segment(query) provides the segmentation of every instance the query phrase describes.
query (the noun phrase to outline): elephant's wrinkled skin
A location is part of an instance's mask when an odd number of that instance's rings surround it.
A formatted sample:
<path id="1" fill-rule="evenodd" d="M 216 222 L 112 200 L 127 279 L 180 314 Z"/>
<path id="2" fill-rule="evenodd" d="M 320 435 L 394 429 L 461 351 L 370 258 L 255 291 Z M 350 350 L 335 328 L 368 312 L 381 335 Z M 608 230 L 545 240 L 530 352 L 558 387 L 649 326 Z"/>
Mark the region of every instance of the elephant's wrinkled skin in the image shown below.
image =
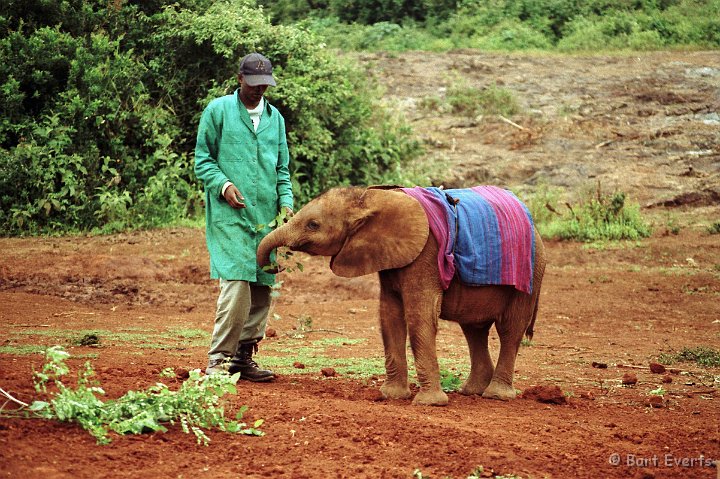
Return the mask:
<path id="1" fill-rule="evenodd" d="M 414 356 L 420 388 L 412 403 L 428 405 L 446 405 L 449 399 L 440 387 L 440 375 L 436 352 L 436 337 L 439 319 L 451 320 L 460 324 L 469 345 L 471 364 L 470 374 L 460 391 L 465 394 L 480 394 L 484 397 L 508 400 L 515 397 L 513 378 L 515 360 L 523 335 L 532 335 L 545 265 L 544 247 L 539 235 L 535 233 L 536 247 L 532 296 L 519 291 L 510 286 L 466 286 L 455 279 L 445 292 L 441 287 L 437 262 L 438 246 L 429 228 L 423 208 L 415 199 L 401 192 L 383 188 L 336 188 L 314 199 L 304 207 L 287 223 L 271 233 L 260 244 L 257 255 L 258 263 L 267 266 L 272 249 L 282 246 L 314 255 L 332 256 L 330 266 L 335 274 L 349 278 L 379 271 L 380 285 L 380 317 L 387 378 L 380 390 L 386 398 L 409 398 L 406 345 L 408 334 Z M 493 323 L 497 329 L 501 345 L 496 368 L 493 364 L 488 349 L 488 334 Z"/>

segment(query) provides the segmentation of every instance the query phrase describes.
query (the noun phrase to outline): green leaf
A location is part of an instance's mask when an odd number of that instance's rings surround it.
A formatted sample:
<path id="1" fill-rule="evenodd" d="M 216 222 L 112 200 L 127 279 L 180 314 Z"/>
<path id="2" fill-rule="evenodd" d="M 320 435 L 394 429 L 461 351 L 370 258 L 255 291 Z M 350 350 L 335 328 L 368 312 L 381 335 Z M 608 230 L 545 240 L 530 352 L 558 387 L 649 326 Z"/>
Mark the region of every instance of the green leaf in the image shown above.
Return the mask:
<path id="1" fill-rule="evenodd" d="M 29 410 L 32 411 L 36 412 L 44 410 L 48 408 L 49 408 L 50 404 L 47 402 L 43 401 L 39 401 L 35 400 L 29 407 Z"/>

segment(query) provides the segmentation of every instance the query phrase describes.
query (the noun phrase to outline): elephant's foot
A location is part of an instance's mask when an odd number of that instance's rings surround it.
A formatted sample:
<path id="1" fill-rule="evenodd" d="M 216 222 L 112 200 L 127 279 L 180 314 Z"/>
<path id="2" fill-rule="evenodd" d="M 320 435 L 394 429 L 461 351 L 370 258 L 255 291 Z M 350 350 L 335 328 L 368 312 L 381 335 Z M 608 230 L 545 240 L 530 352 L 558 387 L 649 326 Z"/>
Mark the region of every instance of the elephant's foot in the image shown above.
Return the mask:
<path id="1" fill-rule="evenodd" d="M 448 404 L 448 397 L 446 393 L 441 390 L 427 390 L 423 391 L 421 390 L 415 397 L 413 401 L 413 405 L 421 405 L 440 406 L 444 406 Z"/>
<path id="2" fill-rule="evenodd" d="M 482 380 L 472 380 L 472 378 L 468 378 L 461 388 L 459 392 L 465 395 L 482 395 L 487 388 L 490 382 L 490 379 Z"/>
<path id="3" fill-rule="evenodd" d="M 483 398 L 503 400 L 504 401 L 508 401 L 516 398 L 516 393 L 515 389 L 512 386 L 493 379 L 483 393 L 482 396 Z"/>
<path id="4" fill-rule="evenodd" d="M 407 384 L 403 385 L 395 383 L 386 382 L 380 387 L 380 391 L 384 398 L 389 399 L 409 399 L 412 395 L 412 394 Z"/>

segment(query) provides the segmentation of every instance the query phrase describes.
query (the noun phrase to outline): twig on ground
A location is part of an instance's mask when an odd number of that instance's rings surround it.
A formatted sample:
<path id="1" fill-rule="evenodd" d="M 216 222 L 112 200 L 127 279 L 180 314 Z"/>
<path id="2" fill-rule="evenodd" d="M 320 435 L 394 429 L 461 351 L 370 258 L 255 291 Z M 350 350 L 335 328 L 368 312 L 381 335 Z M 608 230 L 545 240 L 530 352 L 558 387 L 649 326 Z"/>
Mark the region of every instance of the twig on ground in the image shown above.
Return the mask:
<path id="1" fill-rule="evenodd" d="M 620 368 L 638 369 L 643 370 L 648 370 L 650 369 L 649 366 L 639 366 L 633 365 L 617 364 L 617 367 Z"/>
<path id="2" fill-rule="evenodd" d="M 337 330 L 327 329 L 306 329 L 308 330 L 297 331 L 297 330 L 293 332 L 286 332 L 285 335 L 290 336 L 294 336 L 294 335 L 307 333 L 324 332 L 333 333 L 341 335 L 345 334 L 345 333 Z"/>
<path id="3" fill-rule="evenodd" d="M 28 407 L 30 405 L 26 403 L 17 399 L 11 395 L 11 394 L 0 387 L 0 393 L 6 397 L 8 399 L 24 407 Z"/>
<path id="4" fill-rule="evenodd" d="M 519 129 L 524 131 L 528 131 L 528 129 L 510 120 L 502 115 L 498 115 L 499 118 L 503 121 Z"/>
<path id="5" fill-rule="evenodd" d="M 688 392 L 687 394 L 693 395 L 698 394 L 713 394 L 717 393 L 717 390 L 713 389 L 708 389 L 710 390 L 696 390 Z"/>

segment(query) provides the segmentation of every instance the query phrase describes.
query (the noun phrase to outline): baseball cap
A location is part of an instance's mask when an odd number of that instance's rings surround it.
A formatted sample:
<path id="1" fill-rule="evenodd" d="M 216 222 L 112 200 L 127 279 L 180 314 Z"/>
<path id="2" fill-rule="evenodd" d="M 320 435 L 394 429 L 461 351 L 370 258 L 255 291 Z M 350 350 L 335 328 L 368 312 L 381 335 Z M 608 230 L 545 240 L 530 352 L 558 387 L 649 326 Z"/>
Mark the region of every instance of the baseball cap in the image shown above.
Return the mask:
<path id="1" fill-rule="evenodd" d="M 252 53 L 242 58 L 240 65 L 240 72 L 243 76 L 245 81 L 251 86 L 265 85 L 276 86 L 276 82 L 272 74 L 272 65 L 269 59 L 258 53 Z"/>

